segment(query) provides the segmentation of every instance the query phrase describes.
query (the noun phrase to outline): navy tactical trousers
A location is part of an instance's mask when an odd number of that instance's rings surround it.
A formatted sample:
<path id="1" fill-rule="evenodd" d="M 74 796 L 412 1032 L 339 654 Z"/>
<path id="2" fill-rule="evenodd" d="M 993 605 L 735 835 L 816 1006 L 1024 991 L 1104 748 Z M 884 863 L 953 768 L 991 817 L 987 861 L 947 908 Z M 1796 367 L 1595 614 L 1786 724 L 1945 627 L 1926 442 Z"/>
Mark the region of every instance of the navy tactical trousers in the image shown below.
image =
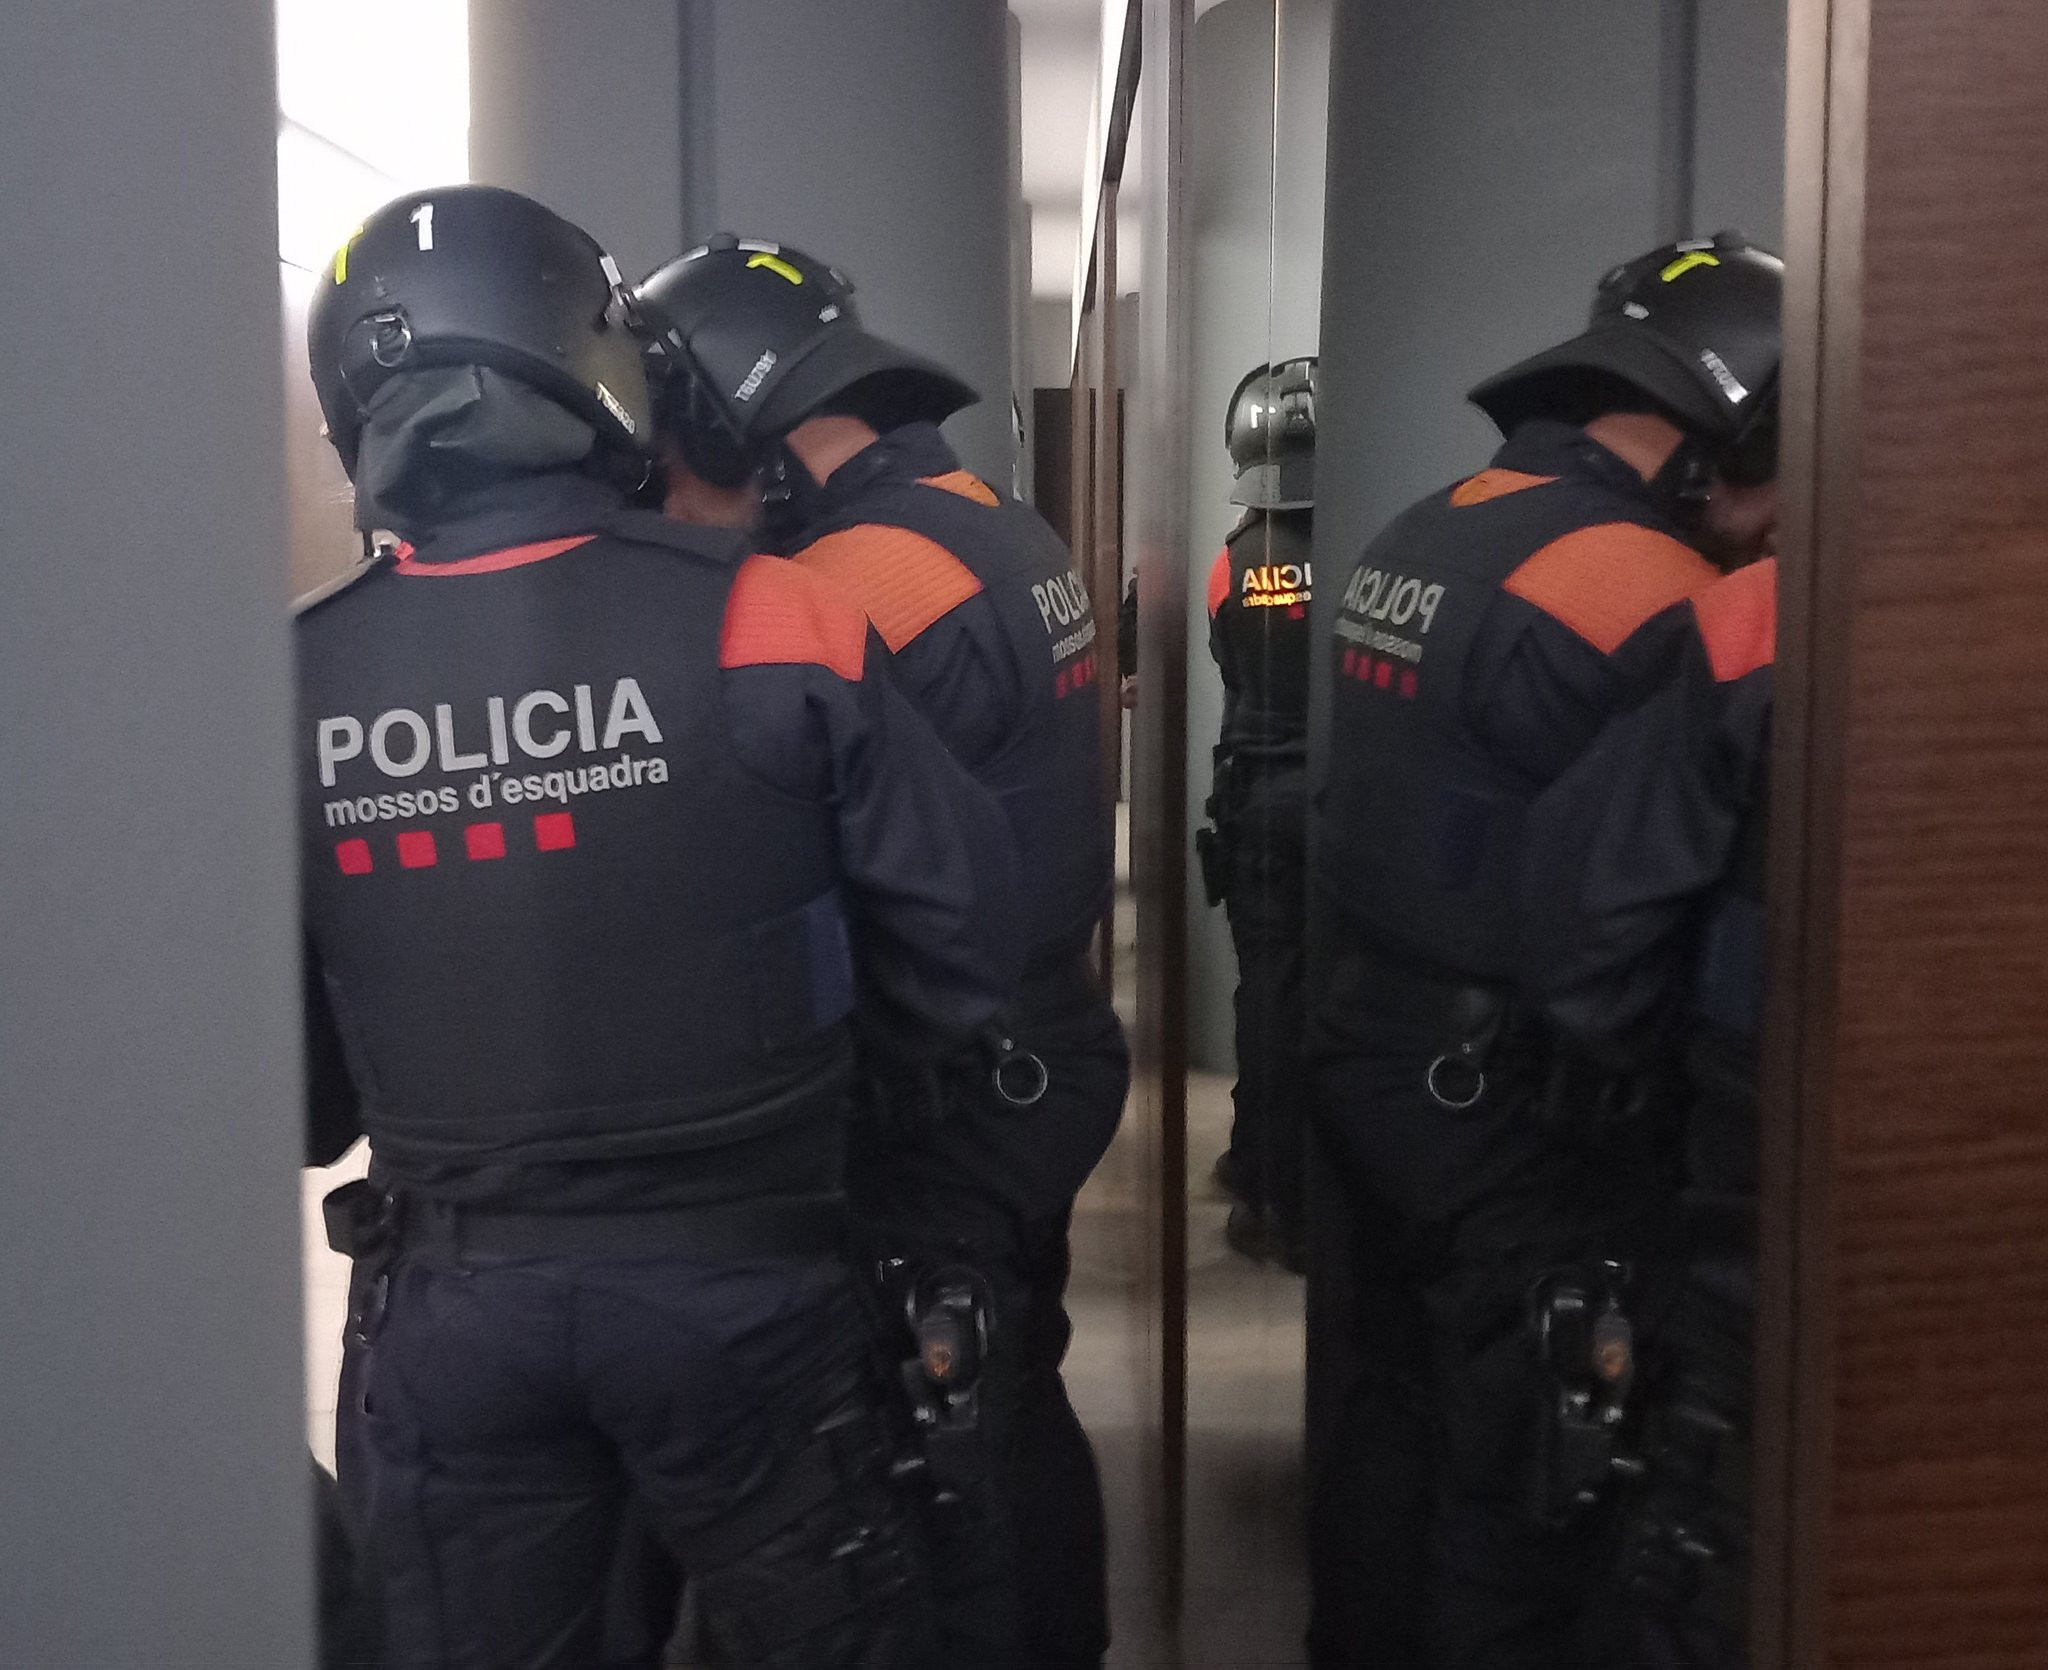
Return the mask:
<path id="1" fill-rule="evenodd" d="M 966 1111 L 927 1144 L 855 1153 L 848 1191 L 867 1250 L 935 1266 L 966 1263 L 987 1279 L 993 1310 L 990 1350 L 982 1381 L 983 1431 L 989 1466 L 987 1488 L 958 1505 L 933 1509 L 933 1565 L 947 1661 L 986 1670 L 1093 1670 L 1108 1648 L 1105 1511 L 1096 1461 L 1060 1374 L 1072 1328 L 1065 1307 L 1072 1200 L 1114 1135 L 1129 1082 L 1129 1056 L 1113 1010 L 1093 997 L 1019 1022 L 1017 1040 L 1043 1057 L 1049 1077 L 1045 1097 L 1028 1109 L 991 1104 Z"/>
<path id="2" fill-rule="evenodd" d="M 1244 1180 L 1253 1204 L 1285 1243 L 1299 1243 L 1305 1230 L 1303 1143 L 1308 1089 L 1304 1067 L 1303 940 L 1306 905 L 1305 827 L 1298 800 L 1251 794 L 1232 818 L 1230 890 L 1225 901 L 1238 968 L 1234 1013 L 1237 1076 L 1230 1147 L 1236 1175 Z"/>
<path id="3" fill-rule="evenodd" d="M 800 1260 L 714 1265 L 664 1259 L 456 1264 L 437 1252 L 400 1258 L 381 1325 L 344 1380 L 343 1457 L 383 1597 L 393 1670 L 589 1670 L 605 1661 L 607 1606 L 631 1510 L 699 1581 L 705 1610 L 735 1667 L 886 1669 L 932 1662 L 928 1588 L 877 1411 L 866 1317 L 838 1264 Z M 352 1421 L 349 1377 L 361 1391 Z"/>

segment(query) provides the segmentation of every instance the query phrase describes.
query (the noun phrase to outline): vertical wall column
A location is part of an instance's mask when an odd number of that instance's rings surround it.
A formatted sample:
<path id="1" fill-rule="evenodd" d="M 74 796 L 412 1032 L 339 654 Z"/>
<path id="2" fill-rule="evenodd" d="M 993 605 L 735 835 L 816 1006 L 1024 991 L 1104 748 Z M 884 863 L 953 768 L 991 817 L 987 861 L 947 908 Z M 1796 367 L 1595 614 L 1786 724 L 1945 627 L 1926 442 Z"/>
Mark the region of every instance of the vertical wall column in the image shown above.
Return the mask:
<path id="1" fill-rule="evenodd" d="M 1463 396 L 1478 380 L 1579 327 L 1602 268 L 1650 247 L 1658 231 L 1663 63 L 1662 9 L 1633 0 L 1585 0 L 1567 7 L 1531 7 L 1522 0 L 1447 0 L 1421 7 L 1395 0 L 1338 0 L 1331 81 L 1348 92 L 1331 107 L 1317 536 L 1318 621 L 1328 623 L 1336 600 L 1328 581 L 1407 503 L 1484 460 L 1497 437 Z"/>
<path id="2" fill-rule="evenodd" d="M 983 399 L 946 426 L 968 466 L 1003 488 L 1013 480 L 1011 250 L 1014 185 L 1010 170 L 1008 21 L 1004 0 L 683 0 L 684 97 L 690 139 L 686 226 L 693 238 L 723 230 L 784 240 L 842 267 L 858 284 L 857 305 L 870 329 L 935 357 L 964 377 Z"/>
<path id="3" fill-rule="evenodd" d="M 1023 189 L 1024 129 L 1021 26 L 1014 12 L 1006 12 L 1007 71 L 1009 96 L 1009 152 L 1007 164 L 1010 224 L 1010 394 L 1016 405 L 1014 424 L 1014 484 L 1017 495 L 1029 501 L 1034 497 L 1036 473 L 1034 403 L 1036 385 L 1032 329 L 1032 216 Z"/>
<path id="4" fill-rule="evenodd" d="M 611 250 L 630 282 L 684 248 L 685 149 L 683 139 L 682 51 L 677 0 L 606 0 L 600 5 L 562 5 L 556 0 L 470 0 L 471 102 L 470 165 L 473 180 L 527 192 L 582 225 Z"/>
<path id="5" fill-rule="evenodd" d="M 0 63 L 0 197 L 8 208 L 0 280 L 8 352 L 0 361 L 0 544 L 8 578 L 0 628 L 0 1448 L 0 1664 L 49 1670 L 155 1665 L 300 1667 L 309 1664 L 310 1505 L 300 1336 L 298 990 L 275 192 L 277 96 L 268 0 L 90 1 L 77 7 L 14 9 Z"/>

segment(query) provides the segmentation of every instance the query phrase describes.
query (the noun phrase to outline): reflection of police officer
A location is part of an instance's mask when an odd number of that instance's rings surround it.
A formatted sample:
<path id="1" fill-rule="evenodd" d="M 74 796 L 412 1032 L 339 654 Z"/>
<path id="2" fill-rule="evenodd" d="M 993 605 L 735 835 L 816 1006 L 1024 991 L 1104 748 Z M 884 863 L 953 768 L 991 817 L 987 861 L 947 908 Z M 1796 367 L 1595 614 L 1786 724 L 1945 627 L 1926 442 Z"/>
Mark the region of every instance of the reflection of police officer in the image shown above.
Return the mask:
<path id="1" fill-rule="evenodd" d="M 726 237 L 665 266 L 640 287 L 643 304 L 703 375 L 664 399 L 682 465 L 729 481 L 757 468 L 770 478 L 769 524 L 798 567 L 859 602 L 892 652 L 892 671 L 962 763 L 999 799 L 1016 831 L 1032 920 L 1015 949 L 1026 967 L 1011 1019 L 1017 1047 L 1045 1069 L 1020 1056 L 1006 1096 L 985 1085 L 918 1141 L 869 1140 L 854 1154 L 853 1196 L 874 1252 L 929 1270 L 965 1265 L 988 1282 L 993 1330 L 979 1397 L 995 1486 L 974 1493 L 975 1524 L 942 1521 L 938 1542 L 949 1646 L 960 1662 L 1058 1667 L 1098 1664 L 1107 1643 L 1102 1505 L 1094 1460 L 1059 1376 L 1070 1329 L 1064 1306 L 1071 1205 L 1114 1134 L 1129 1077 L 1122 1031 L 1086 957 L 1113 890 L 1111 827 L 1098 769 L 1098 656 L 1091 602 L 1063 544 L 1038 515 L 964 471 L 935 425 L 974 397 L 949 373 L 863 330 L 844 276 L 791 248 Z"/>
<path id="2" fill-rule="evenodd" d="M 1775 639 L 1775 561 L 1742 568 L 1689 603 L 1682 651 L 1653 696 L 1609 724 L 1581 759 L 1531 806 L 1521 896 L 1523 986 L 1562 1034 L 1626 1068 L 1673 1071 L 1680 1092 L 1674 1157 L 1683 1240 L 1670 1260 L 1637 1272 L 1638 1290 L 1655 1294 L 1654 1329 L 1641 1341 L 1643 1388 L 1627 1440 L 1638 1463 L 1606 1526 L 1577 1661 L 1590 1667 L 1731 1670 L 1747 1662 L 1757 1150 L 1757 1047 L 1763 1000 L 1765 768 Z"/>
<path id="3" fill-rule="evenodd" d="M 1356 1345 L 1333 1400 L 1346 1408 L 1312 1504 L 1318 1664 L 1398 1662 L 1507 1670 L 1577 1664 L 1569 1644 L 1634 1378 L 1629 1268 L 1669 1261 L 1674 1225 L 1664 1197 L 1669 1097 L 1659 1080 L 1577 1047 L 1516 994 L 1518 880 L 1529 806 L 1680 651 L 1682 604 L 1716 579 L 1712 562 L 1752 555 L 1773 530 L 1780 263 L 1732 236 L 1663 248 L 1608 275 L 1587 332 L 1487 383 L 1474 396 L 1508 437 L 1488 469 L 1411 507 L 1342 575 L 1335 621 L 1329 768 L 1318 803 L 1315 880 L 1322 931 L 1310 1012 L 1320 1132 L 1350 1209 Z M 1637 632 L 1662 614 L 1671 624 L 1660 643 Z"/>
<path id="4" fill-rule="evenodd" d="M 1253 1258 L 1275 1257 L 1298 1271 L 1304 1260 L 1302 1125 L 1305 1093 L 1301 1060 L 1302 941 L 1306 877 L 1306 750 L 1317 361 L 1309 357 L 1256 368 L 1240 382 L 1229 403 L 1225 434 L 1238 477 L 1231 499 L 1248 510 L 1211 567 L 1208 585 L 1211 651 L 1221 673 L 1225 703 L 1209 809 L 1213 827 L 1197 836 L 1210 898 L 1225 904 L 1240 976 L 1234 998 L 1237 1077 L 1231 1140 L 1215 1175 L 1237 1199 L 1225 1226 L 1230 1246 Z"/>
<path id="5" fill-rule="evenodd" d="M 329 1203 L 336 1239 L 357 1257 L 340 1453 L 367 1521 L 396 1663 L 562 1669 L 596 1663 L 601 1601 L 629 1500 L 685 1560 L 736 1663 L 800 1666 L 927 1662 L 926 1587 L 889 1476 L 859 1304 L 837 1259 L 852 1058 L 848 1019 L 857 977 L 878 991 L 902 1052 L 933 1054 L 990 1020 L 1008 980 L 996 938 L 1013 905 L 1007 828 L 888 683 L 867 624 L 806 574 L 626 504 L 652 434 L 642 351 L 615 268 L 586 234 L 524 197 L 482 186 L 404 196 L 371 216 L 322 276 L 308 327 L 313 379 L 366 524 L 395 528 L 409 543 L 300 611 L 300 795 L 314 1115 L 331 1154 L 351 1101 L 373 1149 L 372 1180 Z"/>

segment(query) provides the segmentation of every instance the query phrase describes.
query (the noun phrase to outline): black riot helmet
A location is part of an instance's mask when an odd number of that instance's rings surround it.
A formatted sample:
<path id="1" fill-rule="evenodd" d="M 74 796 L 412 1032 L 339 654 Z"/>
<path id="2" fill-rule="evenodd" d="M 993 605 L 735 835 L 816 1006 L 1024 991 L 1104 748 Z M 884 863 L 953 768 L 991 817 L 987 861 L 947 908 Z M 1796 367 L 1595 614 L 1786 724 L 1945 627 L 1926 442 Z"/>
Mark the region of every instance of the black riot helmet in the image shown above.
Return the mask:
<path id="1" fill-rule="evenodd" d="M 501 374 L 541 393 L 590 425 L 602 442 L 635 457 L 651 453 L 653 427 L 642 336 L 633 326 L 632 303 L 615 263 L 589 234 L 534 200 L 502 188 L 468 184 L 402 195 L 375 211 L 345 242 L 319 277 L 307 324 L 310 368 L 330 437 L 353 480 L 367 408 L 380 389 L 400 372 L 470 365 Z"/>
<path id="2" fill-rule="evenodd" d="M 714 485 L 737 486 L 764 457 L 772 442 L 823 409 L 853 400 L 879 431 L 918 421 L 941 421 L 979 398 L 970 387 L 935 363 L 864 330 L 853 303 L 854 284 L 843 273 L 799 251 L 770 241 L 721 235 L 656 269 L 634 292 L 664 362 L 655 371 L 664 430 L 675 438 L 692 468 Z"/>
<path id="3" fill-rule="evenodd" d="M 1613 270 L 1600 282 L 1587 331 L 1481 384 L 1470 396 L 1506 434 L 1527 418 L 1549 415 L 1582 422 L 1602 410 L 1601 392 L 1617 383 L 1653 404 L 1698 444 L 1713 467 L 1734 481 L 1765 481 L 1775 475 L 1783 277 L 1783 261 L 1734 232 L 1668 245 Z"/>
<path id="4" fill-rule="evenodd" d="M 1307 509 L 1314 504 L 1314 458 L 1316 435 L 1317 356 L 1309 356 L 1252 368 L 1234 389 L 1226 414 L 1226 441 L 1238 476 L 1230 501 L 1257 510 Z"/>

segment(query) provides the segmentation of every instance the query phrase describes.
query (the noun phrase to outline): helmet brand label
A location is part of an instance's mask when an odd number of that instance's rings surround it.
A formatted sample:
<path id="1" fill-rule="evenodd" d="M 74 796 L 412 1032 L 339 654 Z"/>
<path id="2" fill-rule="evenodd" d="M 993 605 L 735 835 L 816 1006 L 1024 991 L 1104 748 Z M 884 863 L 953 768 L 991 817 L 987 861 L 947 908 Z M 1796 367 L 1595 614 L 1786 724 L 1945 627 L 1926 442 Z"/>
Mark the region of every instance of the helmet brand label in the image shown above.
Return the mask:
<path id="1" fill-rule="evenodd" d="M 771 349 L 763 352 L 746 377 L 735 391 L 735 399 L 742 403 L 749 401 L 759 389 L 778 361 L 778 355 Z"/>
<path id="2" fill-rule="evenodd" d="M 1726 397 L 1733 403 L 1739 405 L 1748 398 L 1750 392 L 1735 376 L 1719 355 L 1711 349 L 1702 349 L 1699 356 L 1701 362 L 1712 375 Z"/>
<path id="3" fill-rule="evenodd" d="M 606 386 L 600 381 L 594 385 L 594 390 L 599 400 L 629 435 L 637 433 L 637 426 L 634 419 Z"/>

